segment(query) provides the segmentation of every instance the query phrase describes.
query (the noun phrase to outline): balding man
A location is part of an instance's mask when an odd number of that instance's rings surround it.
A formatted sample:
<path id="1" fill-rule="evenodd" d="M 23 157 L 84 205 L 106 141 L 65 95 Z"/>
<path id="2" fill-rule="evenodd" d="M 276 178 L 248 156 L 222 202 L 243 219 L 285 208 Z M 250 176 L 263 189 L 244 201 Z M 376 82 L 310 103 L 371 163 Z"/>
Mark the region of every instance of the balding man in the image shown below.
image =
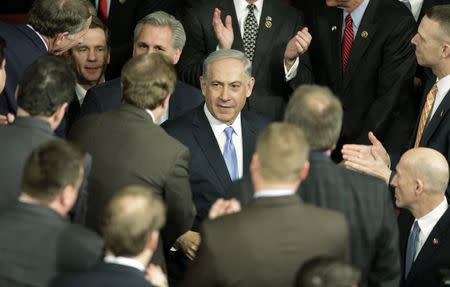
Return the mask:
<path id="1" fill-rule="evenodd" d="M 428 148 L 418 148 L 407 151 L 401 158 L 396 168 L 397 172 L 391 184 L 395 187 L 395 199 L 397 206 L 404 209 L 399 216 L 400 239 L 403 271 L 401 286 L 405 287 L 434 286 L 441 286 L 437 275 L 439 268 L 450 268 L 450 213 L 445 195 L 449 177 L 449 168 L 445 157 L 435 150 Z"/>

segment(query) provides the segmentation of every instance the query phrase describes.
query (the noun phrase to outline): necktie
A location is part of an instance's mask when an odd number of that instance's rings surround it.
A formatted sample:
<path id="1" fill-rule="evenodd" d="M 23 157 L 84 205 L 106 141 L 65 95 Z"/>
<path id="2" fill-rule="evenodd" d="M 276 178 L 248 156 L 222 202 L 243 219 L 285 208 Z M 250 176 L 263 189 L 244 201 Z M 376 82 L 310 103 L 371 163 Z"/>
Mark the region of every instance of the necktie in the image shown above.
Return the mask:
<path id="1" fill-rule="evenodd" d="M 232 137 L 234 130 L 231 126 L 224 129 L 224 133 L 226 134 L 226 142 L 223 156 L 229 173 L 232 180 L 233 181 L 237 180 L 239 177 L 237 161 L 237 158 L 235 148 L 232 139 Z"/>
<path id="2" fill-rule="evenodd" d="M 104 24 L 107 25 L 108 20 L 107 9 L 107 0 L 99 0 L 98 5 L 98 11 L 97 15 Z"/>
<path id="3" fill-rule="evenodd" d="M 437 92 L 437 84 L 436 82 L 428 94 L 427 97 L 425 104 L 422 111 L 419 124 L 417 133 L 414 147 L 417 148 L 419 145 L 422 136 L 426 125 L 428 120 L 429 115 L 432 109 Z"/>
<path id="4" fill-rule="evenodd" d="M 247 6 L 249 12 L 245 21 L 244 26 L 244 34 L 243 38 L 245 55 L 249 58 L 250 61 L 252 61 L 254 54 L 257 35 L 258 26 L 255 15 L 254 14 L 254 9 L 257 7 L 253 4 L 251 4 Z"/>
<path id="5" fill-rule="evenodd" d="M 414 223 L 413 229 L 408 239 L 406 254 L 405 265 L 405 273 L 404 275 L 406 279 L 410 271 L 412 264 L 413 264 L 416 251 L 416 246 L 418 241 L 418 237 L 420 232 L 420 228 L 418 224 L 418 223 L 417 219 Z"/>
<path id="6" fill-rule="evenodd" d="M 346 24 L 344 32 L 341 52 L 342 50 L 342 70 L 344 74 L 346 70 L 346 68 L 350 54 L 351 49 L 354 37 L 353 30 L 353 22 L 350 14 L 348 14 L 345 19 Z"/>

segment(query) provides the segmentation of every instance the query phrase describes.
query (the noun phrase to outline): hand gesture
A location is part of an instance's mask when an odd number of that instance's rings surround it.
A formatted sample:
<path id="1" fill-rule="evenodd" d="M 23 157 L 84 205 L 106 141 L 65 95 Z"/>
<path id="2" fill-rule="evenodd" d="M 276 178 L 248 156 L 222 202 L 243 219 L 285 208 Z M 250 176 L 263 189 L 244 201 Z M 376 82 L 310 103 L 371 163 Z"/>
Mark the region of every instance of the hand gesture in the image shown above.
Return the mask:
<path id="1" fill-rule="evenodd" d="M 188 231 L 182 235 L 176 240 L 176 244 L 180 247 L 184 253 L 190 260 L 194 260 L 199 245 L 201 240 L 200 238 L 200 234 L 197 232 L 192 231 Z"/>
<path id="2" fill-rule="evenodd" d="M 231 49 L 234 39 L 234 37 L 232 25 L 232 20 L 230 15 L 227 15 L 225 19 L 225 26 L 222 22 L 221 17 L 221 11 L 217 8 L 216 7 L 214 12 L 213 19 L 213 27 L 218 41 L 219 49 Z"/>
<path id="3" fill-rule="evenodd" d="M 155 265 L 151 264 L 147 267 L 145 277 L 148 282 L 153 285 L 159 287 L 168 287 L 168 283 L 166 275 L 164 273 L 160 267 L 160 266 Z"/>
<path id="4" fill-rule="evenodd" d="M 240 212 L 241 208 L 240 202 L 233 198 L 229 200 L 219 199 L 211 206 L 209 213 L 209 219 L 214 219 L 221 216 L 228 214 Z"/>
<path id="5" fill-rule="evenodd" d="M 313 37 L 309 34 L 307 26 L 302 29 L 302 30 L 297 32 L 297 33 L 287 44 L 284 56 L 285 64 L 288 70 L 291 68 L 297 58 L 307 51 Z"/>

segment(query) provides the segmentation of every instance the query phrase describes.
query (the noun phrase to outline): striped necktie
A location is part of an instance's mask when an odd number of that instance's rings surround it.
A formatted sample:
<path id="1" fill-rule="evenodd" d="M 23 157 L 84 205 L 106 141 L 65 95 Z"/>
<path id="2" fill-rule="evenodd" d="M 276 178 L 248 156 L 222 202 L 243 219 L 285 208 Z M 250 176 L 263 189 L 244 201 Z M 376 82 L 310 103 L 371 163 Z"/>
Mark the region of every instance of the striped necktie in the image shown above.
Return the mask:
<path id="1" fill-rule="evenodd" d="M 423 133 L 428 121 L 429 116 L 433 106 L 437 93 L 438 89 L 437 88 L 437 82 L 436 82 L 428 94 L 426 100 L 425 105 L 424 105 L 420 119 L 414 147 L 416 148 L 418 147 L 422 137 Z"/>
<path id="2" fill-rule="evenodd" d="M 342 46 L 342 68 L 343 74 L 345 73 L 350 54 L 352 45 L 354 39 L 353 26 L 353 22 L 351 16 L 351 14 L 348 14 L 345 19 L 346 24 L 343 37 Z"/>

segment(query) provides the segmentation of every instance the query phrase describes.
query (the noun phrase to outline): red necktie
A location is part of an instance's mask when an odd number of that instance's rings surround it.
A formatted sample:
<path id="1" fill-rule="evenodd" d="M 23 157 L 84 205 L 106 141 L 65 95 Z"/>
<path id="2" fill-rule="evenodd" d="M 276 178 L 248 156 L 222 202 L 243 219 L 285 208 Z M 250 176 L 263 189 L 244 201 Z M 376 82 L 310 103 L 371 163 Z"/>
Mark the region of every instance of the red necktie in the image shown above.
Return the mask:
<path id="1" fill-rule="evenodd" d="M 353 41 L 354 40 L 353 33 L 352 19 L 350 14 L 348 14 L 345 19 L 346 24 L 344 32 L 341 52 L 342 50 L 342 69 L 343 73 L 345 73 Z"/>
<path id="2" fill-rule="evenodd" d="M 98 13 L 97 15 L 104 24 L 107 25 L 108 20 L 107 9 L 107 0 L 99 0 L 98 5 Z"/>

